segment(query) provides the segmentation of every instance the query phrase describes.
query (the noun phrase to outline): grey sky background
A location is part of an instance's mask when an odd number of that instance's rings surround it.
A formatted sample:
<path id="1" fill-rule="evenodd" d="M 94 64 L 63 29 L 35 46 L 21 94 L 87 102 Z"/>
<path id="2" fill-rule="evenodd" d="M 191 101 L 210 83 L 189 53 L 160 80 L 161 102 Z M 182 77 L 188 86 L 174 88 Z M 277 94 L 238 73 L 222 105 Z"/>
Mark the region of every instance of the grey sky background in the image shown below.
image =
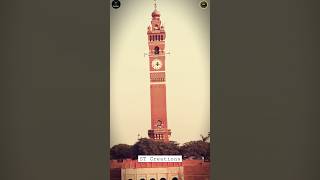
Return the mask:
<path id="1" fill-rule="evenodd" d="M 158 0 L 158 9 L 161 13 L 161 19 L 166 31 L 166 51 L 171 53 L 166 58 L 167 102 L 168 127 L 173 131 L 170 140 L 176 141 L 181 144 L 192 140 L 200 140 L 200 134 L 206 135 L 210 130 L 210 62 L 210 19 L 210 7 L 203 9 L 199 7 L 200 0 Z M 153 4 L 154 0 L 121 0 L 121 6 L 118 10 L 111 7 L 110 21 L 111 25 L 110 34 L 110 99 L 110 146 L 121 143 L 133 144 L 137 141 L 138 133 L 143 137 L 147 137 L 147 132 L 150 127 L 150 97 L 148 57 L 143 54 L 148 52 L 147 35 L 147 28 L 151 20 L 151 14 L 154 9 Z"/>

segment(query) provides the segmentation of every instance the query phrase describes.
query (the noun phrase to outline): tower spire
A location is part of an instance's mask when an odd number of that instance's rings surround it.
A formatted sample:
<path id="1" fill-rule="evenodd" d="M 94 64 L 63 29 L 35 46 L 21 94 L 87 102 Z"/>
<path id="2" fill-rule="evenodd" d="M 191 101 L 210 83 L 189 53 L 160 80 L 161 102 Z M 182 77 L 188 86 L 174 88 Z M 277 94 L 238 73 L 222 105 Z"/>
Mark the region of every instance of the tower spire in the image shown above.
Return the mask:
<path id="1" fill-rule="evenodd" d="M 154 7 L 156 11 L 157 8 L 157 0 L 154 0 Z"/>

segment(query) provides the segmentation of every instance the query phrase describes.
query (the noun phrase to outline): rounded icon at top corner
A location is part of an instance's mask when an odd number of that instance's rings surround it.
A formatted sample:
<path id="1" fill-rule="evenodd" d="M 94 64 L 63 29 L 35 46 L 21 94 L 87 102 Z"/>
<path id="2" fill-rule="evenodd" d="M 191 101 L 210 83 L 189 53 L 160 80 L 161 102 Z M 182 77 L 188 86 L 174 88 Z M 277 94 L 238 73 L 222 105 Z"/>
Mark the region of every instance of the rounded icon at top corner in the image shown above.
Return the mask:
<path id="1" fill-rule="evenodd" d="M 204 9 L 207 8 L 208 4 L 207 1 L 204 0 L 200 2 L 200 7 Z"/>
<path id="2" fill-rule="evenodd" d="M 120 8 L 121 4 L 122 3 L 118 0 L 113 0 L 112 2 L 112 6 L 115 10 L 116 9 Z"/>

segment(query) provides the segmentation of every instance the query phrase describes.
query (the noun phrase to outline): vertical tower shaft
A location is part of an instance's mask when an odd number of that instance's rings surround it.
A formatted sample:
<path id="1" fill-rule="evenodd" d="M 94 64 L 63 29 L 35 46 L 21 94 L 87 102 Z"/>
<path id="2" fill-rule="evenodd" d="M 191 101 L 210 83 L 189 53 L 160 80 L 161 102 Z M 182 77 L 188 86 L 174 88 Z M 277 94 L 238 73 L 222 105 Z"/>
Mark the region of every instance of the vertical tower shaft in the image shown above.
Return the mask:
<path id="1" fill-rule="evenodd" d="M 160 141 L 168 142 L 172 130 L 168 129 L 167 119 L 166 98 L 166 91 L 165 56 L 165 42 L 166 34 L 163 26 L 160 19 L 160 12 L 156 8 L 156 2 L 155 4 L 155 9 L 152 13 L 152 17 L 151 24 L 148 28 L 147 35 L 148 35 L 149 57 L 150 84 L 151 113 L 151 128 L 148 132 L 148 136 L 152 139 Z"/>

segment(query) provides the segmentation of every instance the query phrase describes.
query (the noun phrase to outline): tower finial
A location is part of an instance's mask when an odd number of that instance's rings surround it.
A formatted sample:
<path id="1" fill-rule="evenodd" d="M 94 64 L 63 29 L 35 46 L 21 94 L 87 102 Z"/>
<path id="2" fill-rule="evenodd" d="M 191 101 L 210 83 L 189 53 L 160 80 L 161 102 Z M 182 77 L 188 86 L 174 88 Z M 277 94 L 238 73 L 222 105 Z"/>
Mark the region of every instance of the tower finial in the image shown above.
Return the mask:
<path id="1" fill-rule="evenodd" d="M 154 7 L 156 11 L 157 8 L 157 0 L 154 0 Z"/>

